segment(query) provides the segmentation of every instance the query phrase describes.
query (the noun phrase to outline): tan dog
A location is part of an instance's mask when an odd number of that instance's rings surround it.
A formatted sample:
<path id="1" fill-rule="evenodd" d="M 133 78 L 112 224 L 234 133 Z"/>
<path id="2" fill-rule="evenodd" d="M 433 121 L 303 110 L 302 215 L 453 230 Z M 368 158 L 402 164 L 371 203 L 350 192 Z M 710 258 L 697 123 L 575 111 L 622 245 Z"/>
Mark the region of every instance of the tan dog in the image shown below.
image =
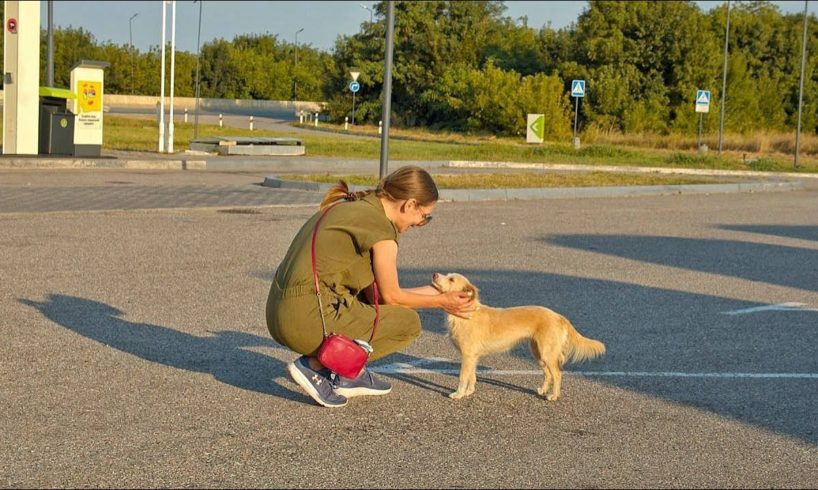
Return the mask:
<path id="1" fill-rule="evenodd" d="M 432 277 L 435 288 L 442 292 L 455 291 L 465 291 L 473 295 L 477 309 L 466 319 L 448 314 L 450 337 L 462 355 L 458 389 L 449 396 L 455 400 L 470 395 L 475 391 L 477 363 L 480 357 L 486 354 L 506 351 L 524 339 L 530 339 L 531 350 L 544 372 L 544 382 L 537 392 L 551 402 L 557 400 L 560 394 L 561 382 L 561 367 L 565 361 L 579 361 L 595 357 L 605 352 L 604 343 L 581 336 L 567 319 L 547 308 L 538 306 L 525 306 L 509 308 L 494 308 L 483 305 L 479 302 L 478 289 L 463 276 L 455 273 L 443 275 L 436 273 Z M 546 394 L 553 381 L 553 390 L 551 394 Z"/>

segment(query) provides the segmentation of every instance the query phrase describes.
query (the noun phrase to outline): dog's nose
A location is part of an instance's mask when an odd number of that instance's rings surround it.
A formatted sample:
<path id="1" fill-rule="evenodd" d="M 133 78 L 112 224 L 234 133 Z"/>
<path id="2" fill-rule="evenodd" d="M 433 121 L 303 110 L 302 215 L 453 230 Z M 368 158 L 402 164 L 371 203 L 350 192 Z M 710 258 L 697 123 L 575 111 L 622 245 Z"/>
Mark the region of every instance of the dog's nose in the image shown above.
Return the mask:
<path id="1" fill-rule="evenodd" d="M 438 273 L 433 273 L 432 277 L 433 281 L 436 281 L 438 279 L 439 275 Z"/>

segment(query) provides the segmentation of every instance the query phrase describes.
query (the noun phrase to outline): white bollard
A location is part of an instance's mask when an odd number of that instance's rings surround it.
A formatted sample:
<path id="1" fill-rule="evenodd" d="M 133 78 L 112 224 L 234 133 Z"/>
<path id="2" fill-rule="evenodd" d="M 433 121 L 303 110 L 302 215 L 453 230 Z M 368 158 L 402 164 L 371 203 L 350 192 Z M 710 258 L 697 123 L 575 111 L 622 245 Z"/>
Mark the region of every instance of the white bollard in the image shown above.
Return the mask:
<path id="1" fill-rule="evenodd" d="M 382 123 L 383 125 L 382 121 L 379 121 L 378 134 L 381 135 L 382 133 Z"/>
<path id="2" fill-rule="evenodd" d="M 188 109 L 186 108 L 184 108 L 184 123 L 187 123 L 188 121 Z"/>
<path id="3" fill-rule="evenodd" d="M 251 116 L 249 116 L 249 130 L 252 131 L 254 130 L 254 118 L 251 114 Z"/>
<path id="4" fill-rule="evenodd" d="M 304 112 L 302 111 L 300 111 L 299 116 L 299 124 L 303 124 L 304 122 Z"/>
<path id="5" fill-rule="evenodd" d="M 222 128 L 223 126 L 223 115 L 221 114 L 219 114 L 219 127 Z"/>
<path id="6" fill-rule="evenodd" d="M 344 128 L 346 130 L 348 130 L 349 123 L 348 122 L 349 118 L 347 117 L 345 117 L 345 121 Z"/>
<path id="7" fill-rule="evenodd" d="M 318 127 L 318 119 L 319 113 L 315 113 L 315 127 Z"/>

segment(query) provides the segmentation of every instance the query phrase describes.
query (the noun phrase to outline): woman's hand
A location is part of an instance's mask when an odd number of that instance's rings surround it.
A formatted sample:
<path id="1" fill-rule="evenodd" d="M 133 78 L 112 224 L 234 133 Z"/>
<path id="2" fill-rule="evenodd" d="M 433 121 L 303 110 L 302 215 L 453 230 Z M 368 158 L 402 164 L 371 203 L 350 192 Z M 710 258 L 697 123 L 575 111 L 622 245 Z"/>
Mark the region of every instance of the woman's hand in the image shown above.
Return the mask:
<path id="1" fill-rule="evenodd" d="M 440 294 L 441 302 L 441 308 L 445 310 L 448 313 L 461 318 L 467 319 L 471 319 L 471 313 L 477 309 L 472 295 L 462 291 L 451 291 Z"/>

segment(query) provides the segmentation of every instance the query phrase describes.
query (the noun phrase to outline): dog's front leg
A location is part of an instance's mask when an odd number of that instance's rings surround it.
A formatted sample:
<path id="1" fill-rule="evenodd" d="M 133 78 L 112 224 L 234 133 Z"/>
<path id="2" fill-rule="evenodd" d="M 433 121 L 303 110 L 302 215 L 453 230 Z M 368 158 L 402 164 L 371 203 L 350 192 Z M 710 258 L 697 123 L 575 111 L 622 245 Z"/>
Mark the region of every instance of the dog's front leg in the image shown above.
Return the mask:
<path id="1" fill-rule="evenodd" d="M 459 384 L 457 390 L 449 395 L 450 398 L 455 399 L 459 399 L 470 395 L 475 391 L 476 377 L 476 371 L 478 356 L 470 354 L 463 354 L 461 362 L 461 365 L 459 377 Z"/>

